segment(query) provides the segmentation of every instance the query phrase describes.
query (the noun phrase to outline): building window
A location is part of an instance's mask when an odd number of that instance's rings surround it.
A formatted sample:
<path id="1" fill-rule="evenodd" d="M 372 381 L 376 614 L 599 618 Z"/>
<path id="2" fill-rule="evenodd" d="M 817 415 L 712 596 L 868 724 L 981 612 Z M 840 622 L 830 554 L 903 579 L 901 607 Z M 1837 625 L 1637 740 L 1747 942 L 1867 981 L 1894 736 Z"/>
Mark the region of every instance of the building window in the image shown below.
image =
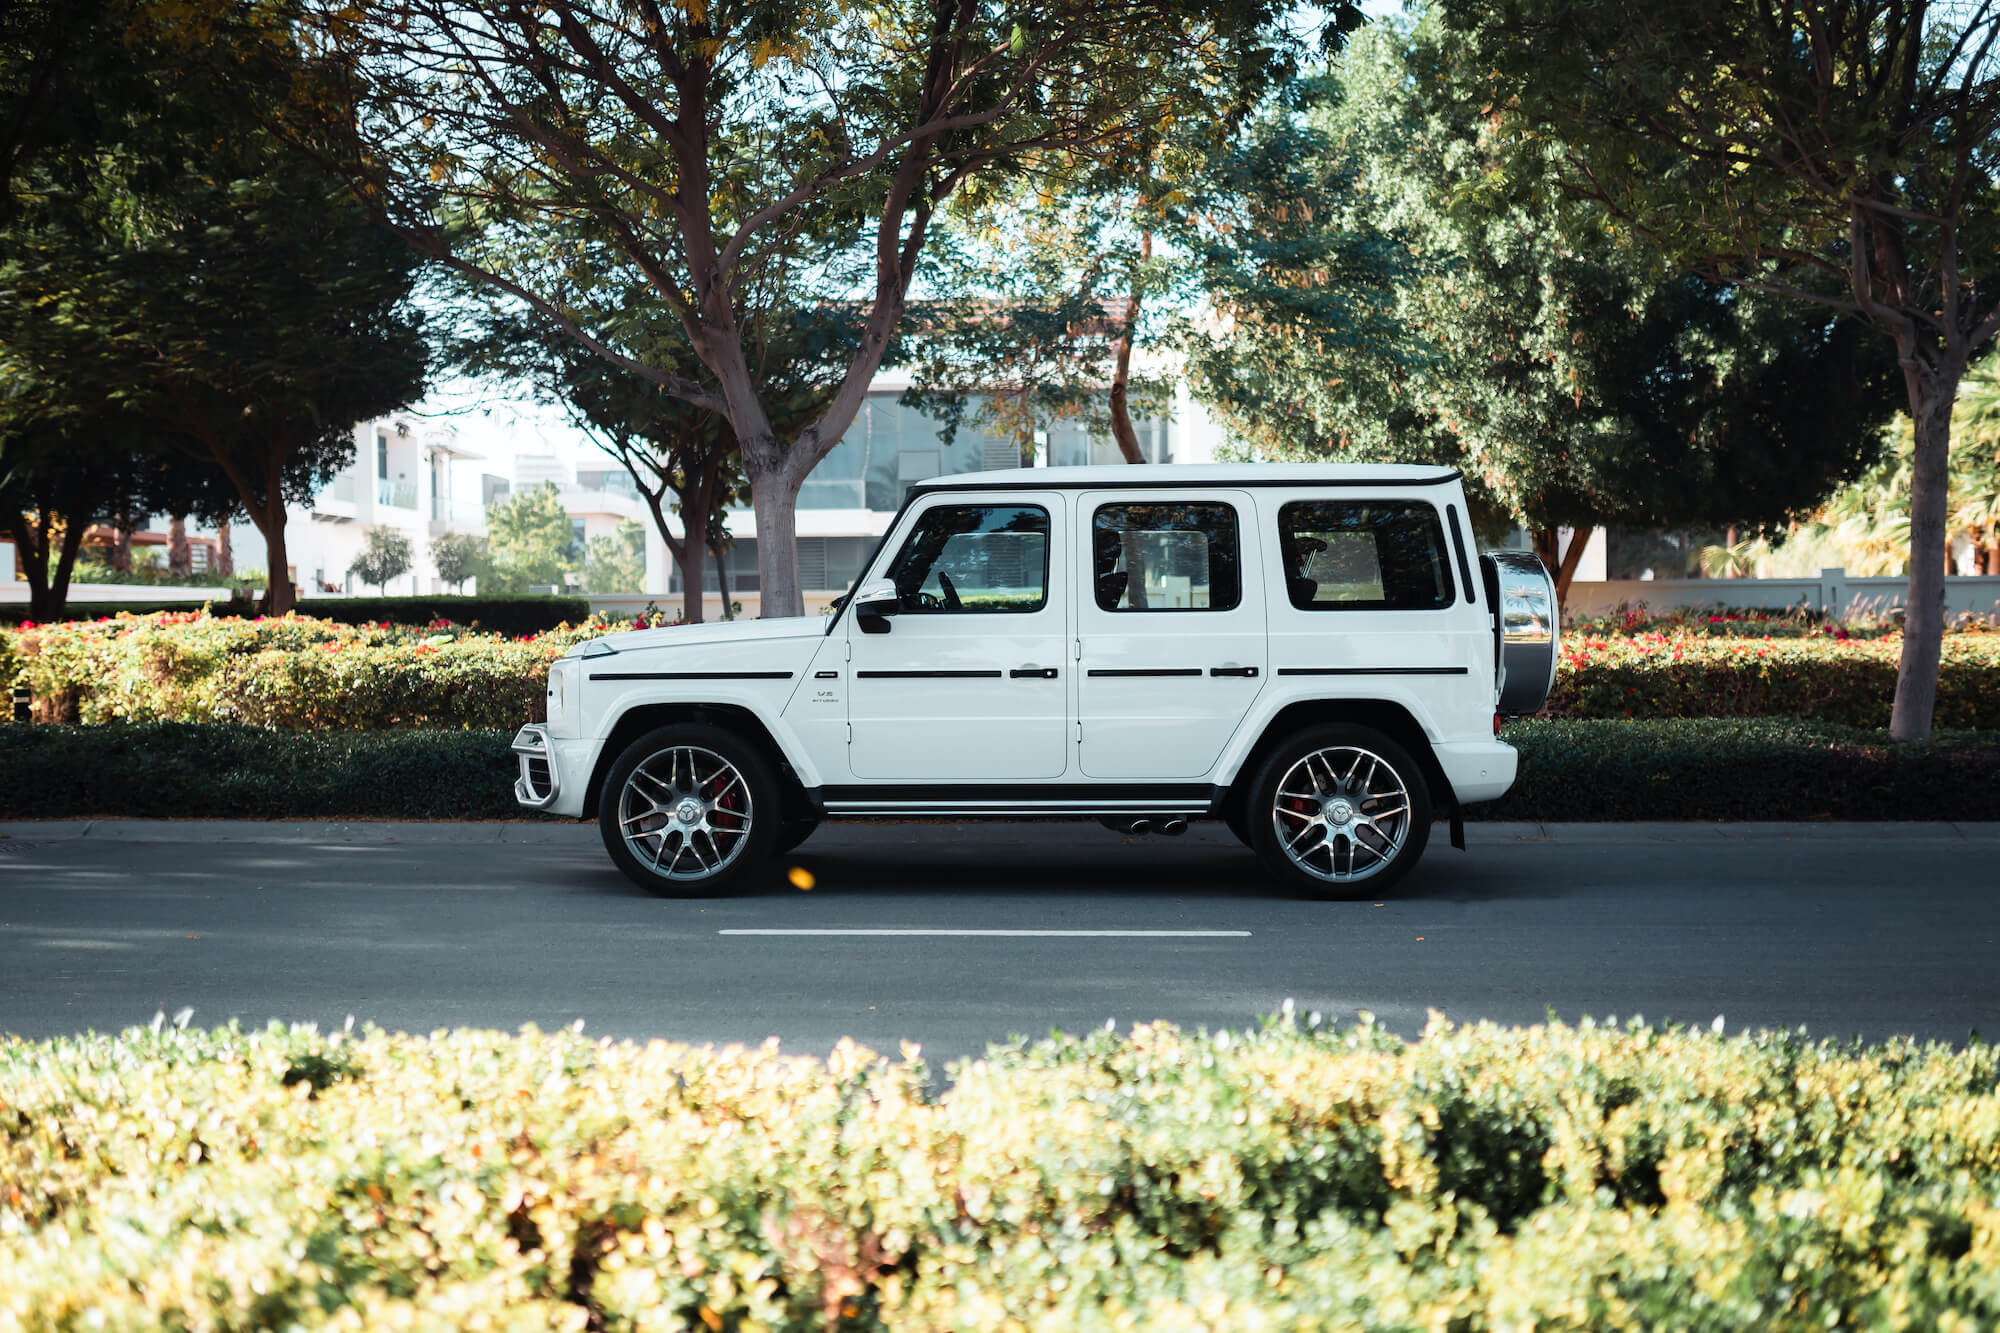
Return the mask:
<path id="1" fill-rule="evenodd" d="M 375 433 L 376 457 L 376 468 L 378 480 L 385 480 L 389 478 L 388 437 L 386 431 L 378 430 Z"/>

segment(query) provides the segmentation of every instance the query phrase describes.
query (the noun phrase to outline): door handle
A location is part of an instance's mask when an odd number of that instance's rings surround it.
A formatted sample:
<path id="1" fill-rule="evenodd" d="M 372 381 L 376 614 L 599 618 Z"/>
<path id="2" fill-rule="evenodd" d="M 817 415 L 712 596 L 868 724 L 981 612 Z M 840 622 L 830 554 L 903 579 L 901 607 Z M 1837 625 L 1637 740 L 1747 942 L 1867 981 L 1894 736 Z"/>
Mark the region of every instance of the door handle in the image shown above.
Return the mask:
<path id="1" fill-rule="evenodd" d="M 1055 679 L 1059 676 L 1057 668 L 1028 666 L 1012 669 L 1009 673 L 1010 678 L 1017 679 L 1027 678 L 1032 679 Z"/>
<path id="2" fill-rule="evenodd" d="M 1223 666 L 1221 667 L 1212 667 L 1209 672 L 1211 677 L 1223 677 L 1254 678 L 1258 676 L 1260 670 L 1255 666 Z"/>

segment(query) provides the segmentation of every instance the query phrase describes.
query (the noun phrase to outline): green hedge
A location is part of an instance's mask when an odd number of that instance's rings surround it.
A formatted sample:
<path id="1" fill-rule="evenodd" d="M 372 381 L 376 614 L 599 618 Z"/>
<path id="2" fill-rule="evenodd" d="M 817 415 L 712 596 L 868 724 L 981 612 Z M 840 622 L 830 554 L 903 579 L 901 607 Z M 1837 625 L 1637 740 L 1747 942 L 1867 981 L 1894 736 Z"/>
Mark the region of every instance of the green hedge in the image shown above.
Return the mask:
<path id="1" fill-rule="evenodd" d="M 1942 733 L 1924 745 L 1896 747 L 1881 733 L 1795 720 L 1751 720 L 1515 723 L 1503 734 L 1522 751 L 1522 775 L 1507 797 L 1472 809 L 1474 819 L 1569 821 L 1607 820 L 1993 819 L 2000 782 L 2000 733 Z M 286 733 L 242 726 L 142 723 L 101 726 L 0 727 L 0 817 L 511 818 L 523 813 L 512 800 L 511 730 Z"/>
<path id="2" fill-rule="evenodd" d="M 440 620 L 509 635 L 535 634 L 589 619 L 592 610 L 585 598 L 545 596 L 439 596 L 302 598 L 296 613 L 347 625 L 379 624 L 424 627 Z M 202 604 L 183 601 L 151 604 L 71 602 L 60 619 L 65 622 L 96 620 L 125 613 L 137 615 L 193 611 Z M 254 604 L 219 600 L 206 605 L 214 617 L 255 617 Z M 33 619 L 24 604 L 0 606 L 0 624 L 17 624 Z"/>
<path id="3" fill-rule="evenodd" d="M 1926 1328 L 1968 1333 L 2000 1324 L 2000 1057 L 1992 1047 L 1815 1045 L 1791 1036 L 1719 1037 L 1705 1029 L 1432 1027 L 1411 1045 L 1366 1024 L 1337 1034 L 1312 1019 L 1197 1037 L 1160 1025 L 989 1052 L 933 1097 L 919 1062 L 888 1063 L 843 1042 L 824 1063 L 755 1050 L 596 1042 L 576 1033 L 324 1034 L 284 1027 L 1 1043 L 0 1326 L 19 1328 L 507 1328 L 752 1330 L 1393 1330 Z"/>
<path id="4" fill-rule="evenodd" d="M 242 726 L 155 723 L 94 726 L 0 726 L 0 818 L 55 818 L 88 815 L 117 817 L 479 819 L 524 817 L 510 791 L 517 769 L 508 747 L 512 731 L 279 732 Z"/>
<path id="5" fill-rule="evenodd" d="M 1475 818 L 1557 821 L 1628 820 L 1990 820 L 2000 816 L 2000 731 L 1940 731 L 1923 744 L 1897 746 L 1883 732 L 1801 719 L 1740 717 L 1735 719 L 1543 720 L 1508 724 L 1502 737 L 1521 751 L 1521 771 L 1515 787 L 1500 800 L 1473 808 Z"/>

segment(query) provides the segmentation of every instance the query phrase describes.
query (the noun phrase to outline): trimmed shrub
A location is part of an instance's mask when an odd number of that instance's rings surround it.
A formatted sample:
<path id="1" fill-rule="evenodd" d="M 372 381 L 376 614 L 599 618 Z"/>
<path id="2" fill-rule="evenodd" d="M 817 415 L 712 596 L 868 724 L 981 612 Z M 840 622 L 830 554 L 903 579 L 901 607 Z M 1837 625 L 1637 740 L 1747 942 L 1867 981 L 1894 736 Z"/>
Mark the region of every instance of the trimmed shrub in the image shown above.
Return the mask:
<path id="1" fill-rule="evenodd" d="M 589 621 L 592 614 L 587 598 L 546 596 L 473 596 L 439 595 L 410 597 L 301 598 L 296 613 L 348 625 L 386 624 L 419 628 L 441 621 L 509 636 L 534 635 Z"/>
<path id="2" fill-rule="evenodd" d="M 1763 639 L 1678 632 L 1602 636 L 1565 634 L 1554 688 L 1546 712 L 1554 717 L 1617 718 L 1800 716 L 1861 727 L 1888 725 L 1901 646 L 1900 634 L 1875 639 L 1829 638 Z M 2000 634 L 1948 634 L 1943 644 L 1935 725 L 1950 728 L 2000 729 Z"/>
<path id="3" fill-rule="evenodd" d="M 158 723 L 75 727 L 56 726 L 0 727 L 0 818 L 74 817 L 487 819 L 530 817 L 511 796 L 517 767 L 508 747 L 513 731 L 277 732 L 253 727 Z"/>
<path id="4" fill-rule="evenodd" d="M 384 624 L 419 627 L 441 620 L 507 635 L 535 634 L 586 621 L 592 614 L 587 598 L 542 596 L 440 596 L 395 596 L 338 598 L 304 597 L 298 602 L 298 615 L 352 625 Z M 202 604 L 179 602 L 152 604 L 71 602 L 63 613 L 62 622 L 89 621 L 126 614 L 148 616 L 164 612 L 185 614 L 201 609 Z M 218 600 L 205 605 L 212 617 L 255 617 L 254 597 L 247 601 Z M 0 607 L 0 624 L 18 624 L 31 618 L 25 603 Z"/>
<path id="5" fill-rule="evenodd" d="M 1527 819 L 1547 821 L 1640 820 L 1990 820 L 1997 814 L 1993 793 L 2000 781 L 2000 732 L 1940 731 L 1921 744 L 1897 745 L 1885 733 L 1804 719 L 1744 718 L 1736 719 L 1540 720 L 1508 724 L 1501 737 L 1521 750 L 1520 777 L 1505 797 L 1473 808 L 1479 819 Z"/>
<path id="6" fill-rule="evenodd" d="M 933 1098 L 913 1048 L 896 1064 L 842 1042 L 824 1063 L 758 1050 L 592 1042 L 577 1034 L 441 1032 L 426 1038 L 277 1027 L 0 1043 L 0 1137 L 10 1153 L 0 1209 L 0 1325 L 23 1328 L 549 1328 L 772 1330 L 1652 1329 L 1992 1328 L 2000 1318 L 2000 1058 L 1991 1047 L 1817 1045 L 1779 1034 L 1727 1040 L 1699 1029 L 1450 1027 L 1438 1020 L 1412 1045 L 1365 1025 L 1336 1034 L 1311 1020 L 1199 1037 L 1160 1025 L 1005 1049 L 955 1067 L 951 1090 Z"/>
<path id="7" fill-rule="evenodd" d="M 602 620 L 517 639 L 435 626 L 425 629 L 348 625 L 302 617 L 235 619 L 183 613 L 40 626 L 9 636 L 19 679 L 30 685 L 43 720 L 85 722 L 167 720 L 240 723 L 287 730 L 421 727 L 510 728 L 543 715 L 548 664 L 573 644 L 608 631 Z"/>
<path id="8" fill-rule="evenodd" d="M 1589 820 L 1991 819 L 2000 778 L 2000 733 L 1943 733 L 1923 745 L 1895 746 L 1882 734 L 1800 720 L 1515 722 L 1503 736 L 1522 750 L 1521 777 L 1504 799 L 1471 809 L 1473 819 Z M 102 726 L 0 727 L 0 817 L 515 818 L 527 815 L 512 799 L 511 730 L 286 733 L 241 726 L 145 723 Z"/>

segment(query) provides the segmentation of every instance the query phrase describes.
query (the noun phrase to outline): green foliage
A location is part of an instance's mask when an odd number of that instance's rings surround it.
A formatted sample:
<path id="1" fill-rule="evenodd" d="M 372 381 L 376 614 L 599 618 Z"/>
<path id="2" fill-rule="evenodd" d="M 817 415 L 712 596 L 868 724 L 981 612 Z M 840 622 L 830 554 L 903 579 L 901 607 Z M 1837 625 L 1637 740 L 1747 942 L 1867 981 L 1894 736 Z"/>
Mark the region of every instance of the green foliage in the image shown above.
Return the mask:
<path id="1" fill-rule="evenodd" d="M 477 576 L 485 566 L 488 556 L 486 539 L 474 534 L 455 531 L 448 531 L 432 538 L 429 544 L 431 558 L 439 579 L 460 589 L 466 581 Z"/>
<path id="2" fill-rule="evenodd" d="M 396 529 L 379 525 L 369 529 L 364 550 L 350 563 L 350 570 L 364 582 L 375 585 L 379 591 L 391 580 L 409 571 L 413 561 L 412 544 L 408 536 Z"/>
<path id="3" fill-rule="evenodd" d="M 1465 470 L 1474 499 L 1539 529 L 1610 522 L 1641 524 L 1772 522 L 1812 505 L 1867 464 L 1901 389 L 1893 356 L 1866 330 L 1824 313 L 1809 318 L 1774 299 L 1659 270 L 1623 247 L 1605 210 L 1556 191 L 1543 146 L 1497 138 L 1489 106 L 1456 81 L 1452 39 L 1427 19 L 1405 32 L 1385 22 L 1362 33 L 1328 78 L 1313 82 L 1258 128 L 1229 178 L 1243 202 L 1208 246 L 1214 285 L 1232 326 L 1194 338 L 1193 376 L 1236 433 L 1263 456 L 1442 462 Z"/>
<path id="4" fill-rule="evenodd" d="M 0 1194 L 0 1318 L 32 1331 L 100 1320 L 106 1327 L 865 1330 L 1563 1329 L 1920 1327 L 1967 1333 L 2000 1320 L 2000 1236 L 1989 1183 L 2000 1170 L 2000 1055 L 1990 1046 L 1834 1045 L 1776 1033 L 1732 1038 L 1671 1026 L 1430 1027 L 1409 1045 L 1366 1022 L 1338 1032 L 1317 1018 L 1269 1020 L 1257 1031 L 1192 1035 L 1161 1024 L 1006 1048 L 955 1066 L 950 1091 L 932 1097 L 914 1047 L 896 1064 L 842 1041 L 824 1063 L 775 1051 L 596 1041 L 576 1033 L 442 1031 L 427 1037 L 290 1028 L 149 1031 L 0 1045 L 0 1130 L 11 1144 L 9 1191 Z"/>
<path id="5" fill-rule="evenodd" d="M 600 535 L 589 540 L 587 560 L 584 570 L 584 589 L 590 593 L 636 593 L 644 590 L 645 572 L 645 530 L 635 521 L 622 522 L 614 535 Z"/>
<path id="6" fill-rule="evenodd" d="M 1902 644 L 1900 633 L 1868 638 L 1834 635 L 1784 639 L 1712 636 L 1704 632 L 1676 629 L 1625 634 L 1564 634 L 1555 684 L 1547 706 L 1551 716 L 1583 718 L 1685 718 L 1797 716 L 1861 727 L 1887 726 Z M 2000 634 L 1972 633 L 1944 637 L 1935 716 L 1941 726 L 2000 729 Z"/>
<path id="7" fill-rule="evenodd" d="M 371 731 L 277 731 L 239 724 L 135 722 L 92 726 L 0 726 L 0 818 L 65 818 L 90 814 L 148 818 L 255 818 L 516 819 L 528 817 L 511 795 L 517 766 L 508 748 L 514 728 Z"/>
<path id="8" fill-rule="evenodd" d="M 299 614 L 346 625 L 454 626 L 465 626 L 507 635 L 537 634 L 588 620 L 592 615 L 587 599 L 539 596 L 436 596 L 304 598 Z M 183 602 L 158 607 L 135 603 L 73 604 L 59 621 L 109 620 L 121 616 L 186 615 L 195 611 L 219 618 L 250 614 L 240 602 L 213 602 L 194 608 Z M 17 604 L 0 607 L 0 624 L 40 623 L 24 608 Z M 242 579 L 252 587 L 262 584 L 253 574 Z"/>
<path id="9" fill-rule="evenodd" d="M 518 593 L 532 587 L 564 587 L 566 574 L 577 570 L 583 553 L 576 550 L 572 524 L 555 484 L 546 482 L 540 486 L 516 492 L 487 511 L 489 571 L 481 571 L 482 584 L 493 593 Z"/>
<path id="10" fill-rule="evenodd" d="M 606 631 L 606 623 L 593 621 L 518 640 L 433 626 L 421 629 L 345 625 L 295 616 L 247 620 L 168 614 L 44 626 L 4 636 L 21 680 L 32 689 L 40 715 L 49 720 L 237 722 L 282 730 L 513 727 L 542 715 L 548 665 L 571 645 Z"/>
<path id="11" fill-rule="evenodd" d="M 237 724 L 139 721 L 107 725 L 0 726 L 0 818 L 524 818 L 510 791 L 516 768 L 507 744 L 523 714 L 501 727 L 378 731 L 274 730 Z M 1991 818 L 1991 792 L 2000 777 L 2000 731 L 1941 732 L 1924 744 L 1894 745 L 1882 732 L 1795 718 L 1540 720 L 1509 723 L 1502 737 L 1521 751 L 1521 775 L 1506 797 L 1471 809 L 1475 820 L 1922 820 Z"/>
<path id="12" fill-rule="evenodd" d="M 1801 717 L 1538 720 L 1509 723 L 1501 737 L 1520 750 L 1520 775 L 1502 799 L 1472 808 L 1476 819 L 1560 821 L 1695 820 L 1986 820 L 1992 817 L 1992 792 L 2000 777 L 2000 731 L 1937 731 L 1925 742 L 1896 744 L 1883 732 Z"/>

